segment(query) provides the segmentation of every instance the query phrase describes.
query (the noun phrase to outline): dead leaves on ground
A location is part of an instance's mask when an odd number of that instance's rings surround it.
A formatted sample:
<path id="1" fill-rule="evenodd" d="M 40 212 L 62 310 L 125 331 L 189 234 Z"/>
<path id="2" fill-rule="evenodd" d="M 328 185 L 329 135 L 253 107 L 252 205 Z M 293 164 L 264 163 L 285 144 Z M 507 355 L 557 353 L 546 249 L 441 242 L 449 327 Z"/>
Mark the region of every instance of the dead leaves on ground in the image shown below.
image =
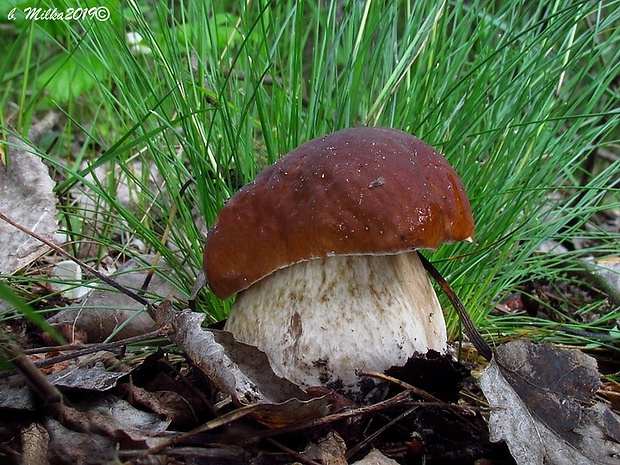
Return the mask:
<path id="1" fill-rule="evenodd" d="M 492 408 L 489 424 L 491 441 L 504 440 L 518 464 L 578 465 L 599 464 L 617 464 L 620 460 L 620 418 L 601 402 L 595 400 L 594 395 L 601 386 L 596 361 L 581 351 L 555 348 L 546 343 L 536 344 L 521 340 L 503 345 L 496 350 L 494 358 L 482 375 L 481 387 Z"/>
<path id="2" fill-rule="evenodd" d="M 53 190 L 55 184 L 49 174 L 49 169 L 38 156 L 34 155 L 37 151 L 12 135 L 8 135 L 4 150 L 9 152 L 4 163 L 0 163 L 0 212 L 10 216 L 12 220 L 48 239 L 52 239 L 57 230 L 56 216 L 57 212 L 56 204 L 57 200 Z M 42 243 L 20 231 L 4 221 L 0 221 L 0 250 L 4 251 L 0 260 L 0 275 L 10 275 L 46 252 L 48 248 Z M 29 136 L 33 146 L 38 140 L 56 121 L 57 115 L 51 112 L 48 116 L 34 125 Z"/>
<path id="3" fill-rule="evenodd" d="M 481 386 L 491 408 L 486 407 L 473 379 L 464 367 L 436 354 L 413 360 L 406 367 L 390 373 L 401 382 L 388 388 L 384 400 L 361 406 L 327 390 L 304 390 L 274 375 L 264 354 L 250 346 L 236 342 L 229 333 L 202 328 L 203 315 L 186 310 L 179 312 L 166 303 L 150 313 L 158 324 L 170 328 L 173 341 L 188 360 L 159 352 L 132 364 L 119 363 L 123 354 L 97 353 L 47 375 L 49 380 L 62 390 L 66 402 L 61 408 L 41 417 L 41 404 L 17 377 L 1 380 L 0 406 L 21 433 L 3 446 L 4 456 L 52 460 L 56 463 L 104 463 L 117 457 L 129 463 L 202 463 L 229 464 L 330 463 L 334 464 L 359 463 L 470 463 L 484 459 L 494 464 L 514 463 L 504 447 L 488 441 L 505 441 L 517 464 L 616 464 L 620 453 L 620 423 L 617 416 L 595 395 L 600 386 L 596 363 L 582 352 L 516 340 L 499 348 L 482 376 Z M 439 384 L 424 380 L 439 373 L 447 373 Z M 422 398 L 418 387 L 407 388 L 409 382 L 425 388 Z M 28 397 L 30 402 L 18 402 Z"/>
<path id="4" fill-rule="evenodd" d="M 494 463 L 514 463 L 501 445 L 495 446 L 488 441 L 506 441 L 516 464 L 558 463 L 599 464 L 616 463 L 620 455 L 620 423 L 617 416 L 601 401 L 594 397 L 600 385 L 595 361 L 580 351 L 554 348 L 550 345 L 516 341 L 500 347 L 481 377 L 481 386 L 491 408 L 463 398 L 463 392 L 475 393 L 476 385 L 464 367 L 436 354 L 410 361 L 409 365 L 390 374 L 401 380 L 401 386 L 390 388 L 384 400 L 362 407 L 330 391 L 307 392 L 273 374 L 265 355 L 252 347 L 236 342 L 229 333 L 202 328 L 203 315 L 186 310 L 178 313 L 168 303 L 150 312 L 157 324 L 171 328 L 172 339 L 191 363 L 177 357 L 173 363 L 162 351 L 141 360 L 138 364 L 121 365 L 115 355 L 91 355 L 46 376 L 62 391 L 67 402 L 56 414 L 40 415 L 41 404 L 17 377 L 1 380 L 0 407 L 19 427 L 20 437 L 4 445 L 4 456 L 29 457 L 61 463 L 104 463 L 117 457 L 129 463 L 238 463 L 271 464 L 300 462 L 346 464 L 361 460 L 373 449 L 375 458 L 364 463 L 471 463 L 482 458 Z M 406 385 L 410 382 L 424 387 L 424 399 Z M 445 373 L 441 382 L 433 381 L 438 373 Z M 111 366 L 123 367 L 122 371 L 109 370 Z M 107 360 L 106 368 L 99 360 Z M 431 394 L 439 397 L 435 403 Z"/>
<path id="5" fill-rule="evenodd" d="M 440 398 L 430 405 L 412 390 L 396 387 L 388 391 L 383 401 L 361 407 L 324 388 L 309 393 L 274 375 L 264 354 L 253 347 L 238 343 L 228 333 L 201 327 L 203 316 L 189 311 L 175 312 L 171 306 L 161 305 L 152 315 L 157 323 L 172 328 L 172 338 L 189 360 L 159 352 L 135 363 L 119 364 L 122 354 L 102 354 L 81 360 L 78 367 L 71 366 L 47 375 L 48 382 L 57 382 L 66 402 L 59 408 L 45 409 L 37 398 L 27 405 L 11 405 L 0 394 L 0 406 L 21 432 L 21 436 L 5 440 L 4 456 L 25 454 L 25 441 L 35 441 L 28 455 L 40 450 L 39 460 L 53 458 L 56 463 L 102 463 L 114 456 L 131 463 L 277 464 L 298 462 L 344 464 L 362 460 L 372 449 L 378 449 L 365 463 L 391 463 L 387 457 L 400 461 L 408 457 L 418 460 L 431 455 L 442 460 L 452 457 L 497 456 L 502 449 L 489 444 L 485 439 L 484 420 L 479 413 Z M 28 388 L 16 377 L 2 381 L 0 392 L 5 395 L 9 381 L 13 383 L 13 399 L 30 395 Z M 467 440 L 477 443 L 476 451 L 466 450 L 465 444 L 454 445 L 465 432 Z M 427 364 L 444 365 L 448 359 L 433 357 Z M 126 417 L 136 419 L 126 424 L 119 420 Z M 107 360 L 104 368 L 98 360 Z M 454 385 L 450 395 L 459 390 Z M 84 456 L 84 449 L 93 452 Z"/>

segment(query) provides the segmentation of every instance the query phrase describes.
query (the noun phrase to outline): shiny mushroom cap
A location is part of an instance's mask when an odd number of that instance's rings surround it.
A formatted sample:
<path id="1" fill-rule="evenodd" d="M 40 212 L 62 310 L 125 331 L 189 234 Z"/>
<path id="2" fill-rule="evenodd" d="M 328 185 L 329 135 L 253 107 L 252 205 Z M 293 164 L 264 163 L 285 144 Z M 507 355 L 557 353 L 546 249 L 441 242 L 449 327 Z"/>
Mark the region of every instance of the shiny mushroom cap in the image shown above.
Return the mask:
<path id="1" fill-rule="evenodd" d="M 225 299 L 278 270 L 303 261 L 339 255 L 393 255 L 422 248 L 435 249 L 443 243 L 471 239 L 474 233 L 474 224 L 469 202 L 459 177 L 442 155 L 423 141 L 407 133 L 394 129 L 378 127 L 359 127 L 340 131 L 306 142 L 261 172 L 254 181 L 241 188 L 224 206 L 207 236 L 203 259 L 207 282 L 218 297 Z"/>

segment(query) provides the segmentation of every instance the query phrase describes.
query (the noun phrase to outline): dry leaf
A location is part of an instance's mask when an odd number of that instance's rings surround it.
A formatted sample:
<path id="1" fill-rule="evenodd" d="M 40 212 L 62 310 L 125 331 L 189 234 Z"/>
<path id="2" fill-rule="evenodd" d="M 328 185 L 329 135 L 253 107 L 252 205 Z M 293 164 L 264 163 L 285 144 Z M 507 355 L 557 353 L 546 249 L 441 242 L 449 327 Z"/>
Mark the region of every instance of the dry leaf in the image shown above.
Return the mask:
<path id="1" fill-rule="evenodd" d="M 85 433 L 73 431 L 67 428 L 55 420 L 47 419 L 45 425 L 51 439 L 49 446 L 48 456 L 54 463 L 67 464 L 72 463 L 86 465 L 107 463 L 115 458 L 116 453 L 114 440 L 101 435 L 93 433 Z"/>
<path id="2" fill-rule="evenodd" d="M 112 396 L 105 396 L 79 403 L 78 408 L 64 406 L 62 416 L 64 425 L 50 419 L 46 421 L 45 426 L 52 440 L 50 444 L 50 455 L 55 463 L 101 464 L 111 462 L 117 454 L 119 449 L 152 447 L 164 440 L 158 436 L 168 428 L 169 422 L 160 419 L 155 414 L 138 410 L 125 401 Z"/>
<path id="3" fill-rule="evenodd" d="M 316 447 L 317 457 L 323 465 L 347 465 L 347 461 L 345 457 L 345 454 L 347 450 L 347 446 L 344 440 L 335 431 L 330 431 L 316 443 Z"/>
<path id="4" fill-rule="evenodd" d="M 0 168 L 0 211 L 14 221 L 46 238 L 51 239 L 57 230 L 56 217 L 56 198 L 53 191 L 55 184 L 49 175 L 47 167 L 40 158 L 34 155 L 35 149 L 13 136 L 8 136 L 9 148 L 8 165 Z M 3 252 L 0 256 L 0 275 L 11 275 L 47 251 L 48 247 L 7 223 L 0 220 L 0 248 Z"/>
<path id="5" fill-rule="evenodd" d="M 48 322 L 58 329 L 73 342 L 73 334 L 86 334 L 86 340 L 79 341 L 92 343 L 101 342 L 105 340 L 114 333 L 112 340 L 124 339 L 144 334 L 154 329 L 154 322 L 146 312 L 143 305 L 124 294 L 107 286 L 103 286 L 92 291 L 81 303 L 67 307 L 48 319 Z M 153 255 L 144 255 L 135 259 L 130 260 L 119 269 L 117 274 L 111 276 L 118 284 L 135 291 L 139 290 L 144 282 L 148 272 L 145 268 L 153 261 Z M 184 298 L 181 293 L 168 282 L 155 273 L 149 285 L 148 293 L 167 298 Z M 167 272 L 168 268 L 160 262 L 158 266 L 159 271 Z"/>
<path id="6" fill-rule="evenodd" d="M 169 421 L 160 419 L 156 414 L 139 410 L 126 401 L 111 395 L 105 395 L 79 404 L 77 414 L 81 414 L 88 418 L 89 429 L 96 431 L 105 431 L 109 437 L 113 437 L 120 441 L 125 441 L 129 439 L 133 442 L 140 442 L 143 446 L 152 447 L 162 440 L 156 437 L 167 429 L 170 423 Z"/>
<path id="7" fill-rule="evenodd" d="M 119 379 L 128 375 L 128 372 L 119 372 L 109 371 L 104 367 L 102 363 L 96 363 L 91 367 L 82 367 L 73 365 L 59 372 L 47 376 L 48 380 L 57 387 L 64 389 L 70 389 L 86 391 L 105 391 L 115 387 Z"/>
<path id="8" fill-rule="evenodd" d="M 599 386 L 599 376 L 595 360 L 580 351 L 555 348 L 546 343 L 536 345 L 526 341 L 514 341 L 499 348 L 481 378 L 481 387 L 493 410 L 489 422 L 490 438 L 493 443 L 504 439 L 517 463 L 525 465 L 532 464 L 560 465 L 617 464 L 620 460 L 620 418 L 602 404 L 593 402 L 593 396 Z"/>
<path id="9" fill-rule="evenodd" d="M 155 311 L 155 319 L 160 326 L 170 325 L 174 328 L 173 340 L 221 391 L 231 396 L 234 403 L 239 406 L 249 406 L 247 413 L 263 424 L 273 427 L 278 427 L 319 418 L 326 415 L 330 401 L 327 396 L 317 398 L 313 398 L 300 388 L 289 381 L 276 375 L 272 370 L 266 355 L 255 347 L 236 341 L 229 332 L 206 329 L 201 326 L 206 315 L 185 310 L 175 313 L 168 302 L 163 302 Z"/>

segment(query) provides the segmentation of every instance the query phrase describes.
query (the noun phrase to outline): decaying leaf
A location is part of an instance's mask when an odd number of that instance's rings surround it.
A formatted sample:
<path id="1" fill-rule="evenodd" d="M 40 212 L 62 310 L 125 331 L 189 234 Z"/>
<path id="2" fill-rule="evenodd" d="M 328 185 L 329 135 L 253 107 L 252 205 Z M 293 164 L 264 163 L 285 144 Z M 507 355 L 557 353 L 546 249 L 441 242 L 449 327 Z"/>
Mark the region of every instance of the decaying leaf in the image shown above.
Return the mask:
<path id="1" fill-rule="evenodd" d="M 50 436 L 49 453 L 55 463 L 69 463 L 98 464 L 111 462 L 118 453 L 118 448 L 131 448 L 135 447 L 146 448 L 154 446 L 163 440 L 159 435 L 168 428 L 169 422 L 160 419 L 155 414 L 138 410 L 125 401 L 112 396 L 107 395 L 93 400 L 87 400 L 78 404 L 77 408 L 63 407 L 63 424 L 51 419 L 45 421 L 45 426 Z"/>
<path id="2" fill-rule="evenodd" d="M 323 465 L 347 465 L 345 454 L 347 450 L 347 446 L 344 440 L 336 432 L 330 431 L 314 444 L 311 446 L 313 454 L 306 453 L 306 455 L 314 459 L 319 459 Z"/>
<path id="3" fill-rule="evenodd" d="M 80 303 L 67 307 L 48 319 L 48 322 L 58 329 L 70 340 L 75 340 L 74 335 L 82 334 L 80 342 L 101 342 L 113 334 L 112 340 L 124 339 L 144 334 L 154 329 L 154 322 L 146 312 L 143 305 L 124 294 L 107 286 L 103 286 L 94 290 Z M 143 284 L 148 272 L 147 265 L 153 261 L 153 255 L 143 255 L 124 264 L 113 277 L 119 284 L 133 290 L 139 290 Z M 149 285 L 148 293 L 167 298 L 184 298 L 179 291 L 155 272 Z M 166 271 L 167 267 L 160 262 L 158 269 Z"/>
<path id="4" fill-rule="evenodd" d="M 105 391 L 115 387 L 119 379 L 129 374 L 126 372 L 118 372 L 106 370 L 102 363 L 96 363 L 91 367 L 71 366 L 61 371 L 48 376 L 49 381 L 57 387 L 65 389 L 72 389 L 86 391 Z"/>
<path id="5" fill-rule="evenodd" d="M 201 325 L 206 315 L 186 310 L 176 313 L 166 301 L 157 308 L 155 319 L 160 326 L 170 324 L 174 329 L 173 340 L 221 391 L 231 396 L 234 403 L 241 406 L 255 406 L 251 411 L 251 416 L 262 423 L 274 427 L 283 426 L 322 417 L 327 411 L 329 400 L 325 397 L 312 398 L 307 393 L 291 382 L 275 375 L 265 354 L 256 348 L 236 341 L 229 332 L 205 329 Z"/>
<path id="6" fill-rule="evenodd" d="M 602 404 L 594 402 L 593 396 L 599 386 L 599 376 L 595 360 L 580 351 L 555 348 L 546 343 L 536 344 L 525 341 L 515 341 L 499 347 L 481 379 L 481 387 L 492 409 L 489 424 L 491 441 L 505 441 L 517 463 L 522 464 L 576 465 L 597 464 L 617 464 L 620 460 L 620 418 Z"/>
<path id="7" fill-rule="evenodd" d="M 67 367 L 46 375 L 47 380 L 58 388 L 91 393 L 107 391 L 115 387 L 120 379 L 128 375 L 130 371 L 112 371 L 106 370 L 101 361 L 108 353 L 102 351 L 71 360 Z M 0 409 L 18 411 L 35 411 L 40 406 L 33 397 L 31 389 L 27 385 L 21 375 L 17 374 L 0 380 Z"/>
<path id="8" fill-rule="evenodd" d="M 94 433 L 89 433 L 73 431 L 64 426 L 56 420 L 48 419 L 45 423 L 45 427 L 51 438 L 48 455 L 55 463 L 98 464 L 106 463 L 114 459 L 116 451 L 114 441 L 110 438 Z"/>
<path id="9" fill-rule="evenodd" d="M 168 428 L 169 421 L 160 419 L 156 414 L 139 410 L 123 400 L 111 395 L 105 395 L 93 400 L 88 400 L 78 405 L 78 409 L 74 412 L 78 415 L 85 415 L 88 419 L 88 425 L 91 430 L 104 431 L 111 437 L 115 437 L 117 441 L 127 441 L 140 442 L 149 447 L 158 443 L 161 439 L 155 437 Z"/>
<path id="10" fill-rule="evenodd" d="M 55 183 L 49 175 L 47 167 L 40 158 L 34 155 L 35 149 L 10 134 L 7 139 L 9 146 L 8 162 L 5 167 L 0 165 L 0 210 L 12 220 L 46 238 L 51 239 L 57 230 L 56 217 L 56 198 L 53 191 Z M 0 248 L 3 252 L 0 256 L 0 275 L 10 275 L 26 265 L 48 250 L 48 247 L 4 221 L 0 221 Z"/>
<path id="11" fill-rule="evenodd" d="M 20 431 L 20 440 L 23 445 L 22 460 L 23 464 L 36 464 L 46 465 L 49 463 L 47 459 L 48 450 L 48 446 L 50 439 L 49 434 L 45 428 L 40 423 L 32 423 Z"/>

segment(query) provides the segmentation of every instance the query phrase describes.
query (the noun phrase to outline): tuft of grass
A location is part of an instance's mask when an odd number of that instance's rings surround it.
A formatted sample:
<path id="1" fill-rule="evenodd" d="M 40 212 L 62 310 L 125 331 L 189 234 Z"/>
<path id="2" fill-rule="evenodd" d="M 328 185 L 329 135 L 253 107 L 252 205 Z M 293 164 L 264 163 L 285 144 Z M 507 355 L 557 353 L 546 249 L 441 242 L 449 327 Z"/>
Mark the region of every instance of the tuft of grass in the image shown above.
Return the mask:
<path id="1" fill-rule="evenodd" d="M 599 150 L 618 154 L 618 76 L 620 72 L 620 4 L 619 0 L 534 3 L 522 0 L 512 2 L 450 1 L 393 2 L 320 0 L 271 2 L 266 0 L 172 3 L 169 8 L 153 8 L 133 1 L 104 3 L 111 11 L 110 21 L 66 22 L 51 31 L 38 22 L 24 23 L 14 31 L 15 41 L 8 53 L 12 64 L 0 67 L 2 108 L 10 108 L 1 129 L 25 134 L 33 114 L 52 107 L 65 114 L 65 129 L 52 153 L 38 153 L 56 169 L 62 209 L 60 221 L 78 254 L 88 241 L 97 245 L 93 261 L 107 254 L 131 254 L 127 247 L 135 237 L 150 251 L 159 252 L 176 271 L 166 278 L 182 289 L 189 290 L 200 267 L 204 227 L 210 225 L 227 198 L 265 166 L 306 140 L 342 128 L 361 125 L 381 125 L 399 128 L 421 137 L 442 151 L 460 174 L 468 190 L 477 226 L 475 244 L 446 244 L 430 257 L 453 285 L 476 321 L 494 332 L 516 331 L 527 319 L 491 317 L 494 303 L 525 281 L 538 278 L 560 279 L 568 264 L 585 256 L 617 254 L 618 237 L 596 226 L 599 213 L 620 208 L 617 178 L 620 167 L 619 157 L 592 167 L 587 164 Z M 52 65 L 49 57 L 64 57 L 92 83 L 50 100 L 48 87 L 69 68 Z M 592 241 L 591 249 L 539 254 L 541 243 L 576 238 Z M 230 305 L 204 292 L 201 308 L 215 320 L 224 317 Z M 119 200 L 117 193 L 124 182 L 134 194 L 130 202 Z M 619 309 L 595 327 L 610 327 L 620 316 Z M 141 35 L 140 48 L 128 42 L 127 31 Z M 447 314 L 453 336 L 459 330 L 455 315 Z M 78 187 L 90 201 L 74 202 Z"/>

